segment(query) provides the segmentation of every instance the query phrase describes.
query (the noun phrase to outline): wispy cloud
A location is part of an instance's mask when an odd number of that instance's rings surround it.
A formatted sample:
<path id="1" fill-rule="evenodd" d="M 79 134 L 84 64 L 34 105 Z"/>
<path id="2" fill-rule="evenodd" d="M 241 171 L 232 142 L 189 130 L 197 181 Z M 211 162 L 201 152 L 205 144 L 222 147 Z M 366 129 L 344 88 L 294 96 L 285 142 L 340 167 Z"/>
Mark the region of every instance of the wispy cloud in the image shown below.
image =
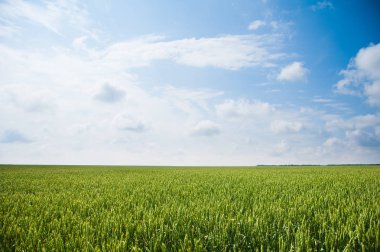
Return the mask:
<path id="1" fill-rule="evenodd" d="M 0 37 L 6 38 L 7 37 L 11 37 L 18 33 L 19 29 L 18 27 L 10 23 L 6 24 L 2 24 L 3 19 L 2 21 L 0 18 Z"/>
<path id="2" fill-rule="evenodd" d="M 380 123 L 378 114 L 370 113 L 359 116 L 334 114 L 326 107 L 338 104 L 334 96 L 314 96 L 312 106 L 321 110 L 289 106 L 282 101 L 281 87 L 275 81 L 293 82 L 306 80 L 310 71 L 302 62 L 292 62 L 294 56 L 285 43 L 292 33 L 291 21 L 271 20 L 270 16 L 251 22 L 249 33 L 246 22 L 239 30 L 246 30 L 244 35 L 230 30 L 222 35 L 197 36 L 172 34 L 168 37 L 151 34 L 143 35 L 134 33 L 111 35 L 98 39 L 96 27 L 85 7 L 76 1 L 15 1 L 0 2 L 0 35 L 3 39 L 0 48 L 0 116 L 0 143 L 1 162 L 33 162 L 147 164 L 244 164 L 298 162 L 342 161 L 351 160 L 378 160 L 379 150 Z M 372 45 L 361 50 L 342 73 L 342 83 L 336 86 L 338 91 L 350 90 L 368 98 L 371 105 L 378 102 L 378 45 Z M 268 88 L 275 87 L 276 94 L 266 92 L 255 81 L 256 74 L 265 76 L 268 70 L 276 77 L 259 81 L 267 83 Z M 169 65 L 175 70 L 161 78 L 152 80 L 149 74 L 156 73 Z M 190 82 L 201 78 L 212 81 L 212 85 Z M 253 76 L 248 82 L 256 85 L 244 86 L 247 76 Z M 24 46 L 16 41 L 30 41 L 34 43 Z M 322 0 L 319 7 L 329 8 Z M 36 30 L 39 36 L 28 37 Z M 342 156 L 337 157 L 338 148 Z"/>
<path id="3" fill-rule="evenodd" d="M 286 56 L 277 50 L 281 42 L 281 36 L 277 34 L 271 34 L 269 35 L 230 35 L 218 37 L 200 38 L 193 38 L 169 41 L 157 36 L 150 36 L 146 37 L 114 44 L 107 48 L 104 54 L 103 60 L 121 64 L 127 67 L 137 67 L 148 66 L 152 61 L 159 60 L 171 60 L 179 64 L 197 67 L 213 67 L 233 70 L 237 70 L 244 67 L 268 67 L 273 65 L 278 60 Z"/>
<path id="4" fill-rule="evenodd" d="M 315 4 L 311 6 L 311 8 L 313 11 L 317 11 L 325 9 L 334 9 L 334 6 L 332 2 L 327 0 L 322 0 L 324 1 L 319 1 Z"/>
<path id="5" fill-rule="evenodd" d="M 20 21 L 27 21 L 39 25 L 52 32 L 59 35 L 64 36 L 67 31 L 67 25 L 72 29 L 81 31 L 95 37 L 96 33 L 94 29 L 90 28 L 88 13 L 75 1 L 55 1 L 39 2 L 41 3 L 18 0 L 8 1 L 0 3 L 0 16 L 9 23 L 19 20 Z M 8 25 L 3 27 L 3 29 L 12 29 L 12 27 Z"/>
<path id="6" fill-rule="evenodd" d="M 313 102 L 318 103 L 323 103 L 321 104 L 330 103 L 336 102 L 334 100 L 330 99 L 323 98 L 317 97 L 316 96 L 313 100 Z"/>
<path id="7" fill-rule="evenodd" d="M 54 8 L 52 4 L 41 5 L 39 4 L 24 1 L 20 0 L 10 1 L 4 2 L 0 4 L 0 13 L 3 18 L 6 17 L 12 19 L 21 18 L 38 24 L 55 33 L 60 34 L 59 29 L 59 20 L 62 16 L 61 12 L 58 8 Z"/>
<path id="8" fill-rule="evenodd" d="M 223 95 L 223 92 L 217 90 L 201 89 L 192 89 L 180 88 L 172 86 L 159 87 L 158 90 L 162 93 L 162 97 L 176 108 L 188 114 L 194 114 L 192 115 L 198 114 L 199 110 L 203 111 L 208 112 L 212 109 L 210 106 L 210 101 L 214 99 Z"/>

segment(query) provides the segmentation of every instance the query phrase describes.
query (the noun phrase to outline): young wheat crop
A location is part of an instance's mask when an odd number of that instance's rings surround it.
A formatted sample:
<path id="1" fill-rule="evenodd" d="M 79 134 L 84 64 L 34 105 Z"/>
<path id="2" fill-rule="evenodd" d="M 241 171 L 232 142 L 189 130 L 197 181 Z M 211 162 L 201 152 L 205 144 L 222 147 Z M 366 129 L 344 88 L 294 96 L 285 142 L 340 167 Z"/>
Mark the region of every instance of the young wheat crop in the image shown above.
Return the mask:
<path id="1" fill-rule="evenodd" d="M 0 166 L 0 251 L 166 251 L 233 251 L 237 250 L 256 251 L 338 251 L 380 251 L 380 166 L 316 167 L 254 167 L 250 168 L 182 167 L 107 167 L 63 166 Z"/>

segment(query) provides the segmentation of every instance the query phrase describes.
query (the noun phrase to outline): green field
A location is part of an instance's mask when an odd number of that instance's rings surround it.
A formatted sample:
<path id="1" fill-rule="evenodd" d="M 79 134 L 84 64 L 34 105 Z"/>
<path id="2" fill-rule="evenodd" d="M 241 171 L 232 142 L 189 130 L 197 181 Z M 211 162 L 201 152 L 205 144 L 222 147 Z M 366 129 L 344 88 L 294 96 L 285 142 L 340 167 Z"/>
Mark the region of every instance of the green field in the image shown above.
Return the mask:
<path id="1" fill-rule="evenodd" d="M 138 167 L 50 166 L 4 166 L 0 167 L 0 251 L 165 251 L 336 251 L 380 251 L 380 166 L 314 167 L 223 167 Z"/>

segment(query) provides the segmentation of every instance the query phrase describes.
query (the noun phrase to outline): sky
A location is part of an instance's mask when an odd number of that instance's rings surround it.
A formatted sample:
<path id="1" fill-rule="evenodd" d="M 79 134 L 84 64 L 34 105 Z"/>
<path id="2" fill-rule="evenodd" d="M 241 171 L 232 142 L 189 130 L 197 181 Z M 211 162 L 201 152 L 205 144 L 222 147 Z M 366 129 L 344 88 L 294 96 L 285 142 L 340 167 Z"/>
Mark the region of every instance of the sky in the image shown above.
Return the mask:
<path id="1" fill-rule="evenodd" d="M 373 0 L 354 1 L 248 0 L 235 1 L 217 0 L 173 1 L 166 0 L 148 1 L 144 0 L 38 1 L 0 0 L 0 163 L 13 164 L 92 164 L 127 165 L 219 165 L 380 163 L 380 2 Z"/>

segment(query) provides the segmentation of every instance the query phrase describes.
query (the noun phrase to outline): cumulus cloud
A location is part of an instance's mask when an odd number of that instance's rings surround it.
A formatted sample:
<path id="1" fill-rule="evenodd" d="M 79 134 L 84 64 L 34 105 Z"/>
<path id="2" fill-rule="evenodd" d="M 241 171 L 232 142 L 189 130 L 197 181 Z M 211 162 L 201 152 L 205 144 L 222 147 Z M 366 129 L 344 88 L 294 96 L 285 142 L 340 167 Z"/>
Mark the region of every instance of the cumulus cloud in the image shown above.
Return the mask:
<path id="1" fill-rule="evenodd" d="M 367 115 L 362 115 L 356 116 L 349 120 L 347 123 L 351 128 L 360 129 L 371 127 L 375 127 L 379 125 L 380 125 L 380 114 L 365 114 Z"/>
<path id="2" fill-rule="evenodd" d="M 266 25 L 266 22 L 262 20 L 256 20 L 252 22 L 251 22 L 248 27 L 249 30 L 256 30 L 260 28 L 261 27 Z"/>
<path id="3" fill-rule="evenodd" d="M 266 115 L 275 110 L 274 106 L 268 103 L 259 101 L 250 101 L 246 99 L 242 99 L 234 100 L 230 99 L 216 105 L 216 113 L 220 116 L 230 118 L 237 118 L 242 117 L 247 118 L 259 116 Z"/>
<path id="4" fill-rule="evenodd" d="M 285 22 L 273 20 L 271 21 L 258 20 L 254 20 L 247 26 L 248 30 L 254 31 L 258 30 L 263 27 L 268 27 L 273 29 L 273 31 L 280 31 L 284 34 L 287 34 L 289 35 L 293 32 L 290 30 L 290 26 L 294 25 L 293 24 L 292 22 Z"/>
<path id="5" fill-rule="evenodd" d="M 323 144 L 324 147 L 331 147 L 335 146 L 339 144 L 341 144 L 341 140 L 337 139 L 339 138 L 333 137 L 331 137 L 327 139 Z"/>
<path id="6" fill-rule="evenodd" d="M 372 105 L 376 106 L 380 106 L 380 43 L 360 49 L 355 57 L 351 59 L 346 69 L 341 71 L 340 74 L 344 77 L 336 85 L 336 89 L 338 93 L 354 95 L 363 95 L 367 97 L 367 102 Z"/>
<path id="7" fill-rule="evenodd" d="M 347 119 L 339 118 L 332 120 L 328 120 L 326 123 L 326 130 L 333 135 L 333 136 L 326 140 L 324 144 L 325 147 L 330 147 L 330 148 L 338 146 L 350 149 L 357 151 L 364 149 L 375 153 L 380 154 L 380 131 L 379 127 L 380 123 L 380 114 L 367 114 L 352 117 Z"/>
<path id="8" fill-rule="evenodd" d="M 199 164 L 250 165 L 258 163 L 298 161 L 318 161 L 314 152 L 297 159 L 294 154 L 308 146 L 329 146 L 331 155 L 335 154 L 334 140 L 326 140 L 320 137 L 320 132 L 326 132 L 320 114 L 303 113 L 283 105 L 273 105 L 264 101 L 234 98 L 220 91 L 204 88 L 184 87 L 187 83 L 176 83 L 177 77 L 166 76 L 164 84 L 141 77 L 145 70 L 139 68 L 152 67 L 153 72 L 157 70 L 155 63 L 163 60 L 183 66 L 202 68 L 217 68 L 227 70 L 239 70 L 243 68 L 274 68 L 290 56 L 282 48 L 286 25 L 275 21 L 266 21 L 265 28 L 273 28 L 269 34 L 229 35 L 172 39 L 151 35 L 119 41 L 112 40 L 97 41 L 86 24 L 90 24 L 85 10 L 75 1 L 47 1 L 37 2 L 5 1 L 0 3 L 0 36 L 8 36 L 0 46 L 0 87 L 0 112 L 1 118 L 0 149 L 1 163 L 24 162 L 47 163 L 167 164 Z M 336 115 L 336 130 L 328 131 L 327 135 L 349 144 L 348 157 L 358 149 L 372 151 L 377 162 L 379 151 L 373 151 L 380 131 L 377 115 L 364 115 L 347 121 Z M 49 37 L 37 36 L 30 40 L 33 44 L 25 46 L 11 42 L 29 41 L 30 32 L 35 30 Z M 173 155 L 178 152 L 178 145 L 184 154 L 178 160 Z M 368 155 L 357 154 L 358 160 L 368 160 Z M 54 105 L 54 113 L 45 113 L 50 106 Z M 166 77 L 173 86 L 157 87 L 166 84 Z M 211 72 L 198 71 L 204 78 Z M 112 106 L 102 106 L 101 102 L 112 104 Z M 298 79 L 293 77 L 284 77 L 284 80 Z M 248 97 L 260 94 L 243 94 Z M 104 84 L 94 88 L 94 83 Z M 17 40 L 11 41 L 15 33 Z M 12 144 L 32 142 L 34 144 Z M 56 9 L 49 14 L 49 8 Z M 200 118 L 210 118 L 200 122 Z M 72 25 L 78 21 L 78 27 Z M 305 124 L 309 130 L 303 130 Z M 283 75 L 292 76 L 291 72 Z M 344 128 L 340 123 L 348 125 Z"/>
<path id="9" fill-rule="evenodd" d="M 29 140 L 25 135 L 18 131 L 13 129 L 9 129 L 4 131 L 0 139 L 0 143 L 26 143 L 30 142 L 30 138 Z"/>
<path id="10" fill-rule="evenodd" d="M 380 135 L 378 129 L 379 124 L 380 125 L 380 114 L 373 115 L 369 114 L 368 115 L 358 116 L 354 117 L 347 122 L 346 137 L 350 140 L 361 146 L 369 148 L 375 148 L 380 147 Z"/>
<path id="11" fill-rule="evenodd" d="M 376 135 L 380 136 L 380 125 L 376 126 L 375 125 L 374 130 Z"/>
<path id="12" fill-rule="evenodd" d="M 376 134 L 376 132 L 372 129 L 361 129 L 363 130 L 359 130 L 347 131 L 346 134 L 348 139 L 352 140 L 360 146 L 370 148 L 379 148 L 380 146 L 380 135 Z"/>
<path id="13" fill-rule="evenodd" d="M 307 75 L 309 72 L 309 70 L 303 66 L 303 63 L 299 62 L 294 62 L 290 64 L 281 69 L 281 70 L 277 77 L 277 80 L 282 81 L 294 82 L 299 81 L 303 81 L 305 80 Z"/>
<path id="14" fill-rule="evenodd" d="M 344 120 L 345 119 L 339 118 L 334 118 L 327 120 L 326 124 L 326 128 L 330 131 L 339 130 L 341 129 L 346 130 L 352 130 L 370 128 L 374 128 L 380 125 L 380 114 L 367 114 L 365 115 L 360 115 L 349 118 Z"/>
<path id="15" fill-rule="evenodd" d="M 218 125 L 215 123 L 211 121 L 207 120 L 203 120 L 195 124 L 191 132 L 191 135 L 196 136 L 212 136 L 217 135 L 220 133 L 220 129 Z"/>
<path id="16" fill-rule="evenodd" d="M 317 11 L 325 9 L 334 9 L 334 6 L 332 2 L 327 0 L 323 0 L 325 1 L 319 1 L 315 4 L 311 6 L 311 8 L 313 11 Z"/>
<path id="17" fill-rule="evenodd" d="M 122 113 L 118 115 L 113 119 L 113 124 L 115 125 L 117 129 L 124 131 L 128 131 L 137 133 L 141 133 L 146 131 L 147 129 L 147 125 L 142 120 L 131 115 L 126 113 Z"/>
<path id="18" fill-rule="evenodd" d="M 272 131 L 273 132 L 277 134 L 284 133 L 298 132 L 302 130 L 303 128 L 303 124 L 299 122 L 295 121 L 289 122 L 291 121 L 277 120 L 273 122 L 272 122 L 270 126 L 270 127 Z"/>
<path id="19" fill-rule="evenodd" d="M 281 140 L 281 142 L 275 145 L 274 150 L 275 150 L 275 154 L 282 155 L 280 154 L 285 154 L 287 152 L 291 149 L 289 144 L 285 140 Z"/>
<path id="20" fill-rule="evenodd" d="M 122 90 L 112 86 L 112 85 L 105 83 L 94 97 L 97 100 L 108 103 L 114 103 L 118 102 L 124 98 L 125 96 L 125 92 Z"/>

